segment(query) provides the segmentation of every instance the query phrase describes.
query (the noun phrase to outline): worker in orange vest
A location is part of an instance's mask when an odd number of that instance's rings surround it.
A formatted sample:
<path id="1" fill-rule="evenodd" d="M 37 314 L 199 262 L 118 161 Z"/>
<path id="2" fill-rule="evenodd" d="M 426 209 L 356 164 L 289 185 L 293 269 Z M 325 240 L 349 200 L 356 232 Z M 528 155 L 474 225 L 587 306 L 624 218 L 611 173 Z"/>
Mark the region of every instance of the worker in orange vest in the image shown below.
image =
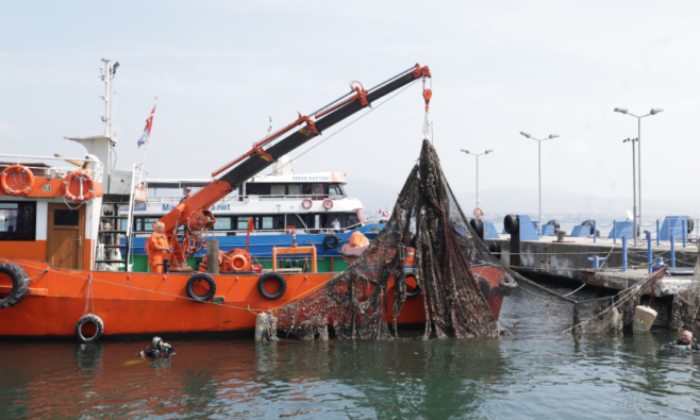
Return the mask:
<path id="1" fill-rule="evenodd" d="M 161 222 L 156 222 L 154 226 L 155 232 L 147 239 L 145 249 L 148 256 L 149 271 L 153 273 L 164 273 L 164 261 L 168 258 L 167 254 L 173 251 L 173 248 L 169 246 L 166 236 L 164 234 L 164 224 Z"/>

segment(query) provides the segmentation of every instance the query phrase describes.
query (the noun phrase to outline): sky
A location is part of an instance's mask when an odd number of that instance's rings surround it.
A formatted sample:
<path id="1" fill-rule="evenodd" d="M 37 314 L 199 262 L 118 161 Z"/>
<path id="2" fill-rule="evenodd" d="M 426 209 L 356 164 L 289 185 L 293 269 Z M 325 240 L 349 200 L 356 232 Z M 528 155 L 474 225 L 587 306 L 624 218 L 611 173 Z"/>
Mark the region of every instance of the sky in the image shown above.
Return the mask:
<path id="1" fill-rule="evenodd" d="M 612 111 L 619 106 L 641 115 L 658 106 L 665 111 L 642 120 L 643 197 L 654 199 L 695 196 L 693 181 L 700 148 L 695 121 L 700 113 L 700 3 L 692 1 L 431 1 L 367 1 L 345 2 L 311 1 L 265 1 L 247 2 L 202 0 L 195 2 L 174 1 L 66 2 L 0 2 L 0 141 L 2 153 L 84 155 L 83 147 L 62 137 L 102 134 L 103 86 L 98 77 L 102 56 L 121 63 L 116 78 L 118 127 L 117 168 L 126 169 L 143 157 L 137 143 L 156 96 L 158 101 L 146 165 L 152 178 L 205 178 L 217 168 L 245 152 L 266 133 L 270 116 L 276 129 L 348 92 L 348 83 L 356 79 L 369 88 L 418 63 L 429 66 L 433 75 L 431 109 L 435 144 L 445 172 L 455 190 L 475 191 L 475 159 L 459 150 L 495 150 L 480 159 L 479 188 L 513 187 L 534 188 L 538 181 L 537 143 L 518 134 L 523 130 L 539 138 L 558 133 L 559 138 L 542 144 L 542 184 L 603 197 L 632 196 L 631 146 L 621 140 L 637 135 L 637 119 Z M 420 82 L 345 129 L 348 120 L 294 153 L 296 172 L 343 171 L 347 177 L 400 187 L 420 152 L 424 111 Z"/>

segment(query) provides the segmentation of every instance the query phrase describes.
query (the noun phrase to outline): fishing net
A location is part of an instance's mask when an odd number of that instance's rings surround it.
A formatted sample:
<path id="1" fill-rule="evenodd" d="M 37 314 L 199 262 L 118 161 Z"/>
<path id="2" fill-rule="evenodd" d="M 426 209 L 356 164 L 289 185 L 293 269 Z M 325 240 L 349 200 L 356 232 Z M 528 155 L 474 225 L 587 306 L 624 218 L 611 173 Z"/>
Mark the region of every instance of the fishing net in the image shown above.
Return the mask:
<path id="1" fill-rule="evenodd" d="M 424 324 L 423 338 L 438 337 L 494 337 L 500 334 L 516 334 L 524 336 L 573 333 L 620 333 L 626 319 L 631 322 L 634 304 L 648 288 L 648 280 L 615 296 L 580 302 L 557 293 L 526 278 L 505 265 L 492 253 L 477 234 L 478 224 L 472 225 L 460 207 L 442 171 L 436 151 L 428 141 L 424 141 L 419 160 L 410 173 L 399 195 L 390 218 L 381 232 L 347 270 L 337 275 L 309 295 L 275 310 L 278 331 L 301 339 L 328 338 L 330 324 L 339 338 L 381 339 L 398 338 L 400 324 Z M 519 267 L 518 255 L 510 254 L 508 264 Z"/>
<path id="2" fill-rule="evenodd" d="M 700 320 L 697 318 L 700 311 L 700 248 L 699 254 L 691 281 L 687 288 L 683 291 L 675 295 L 672 303 L 671 318 L 669 325 L 670 329 L 680 331 L 684 330 L 697 331 L 700 329 Z"/>
<path id="3" fill-rule="evenodd" d="M 452 225 L 453 219 L 451 201 L 435 149 L 425 140 L 419 162 L 412 170 L 396 202 L 391 216 L 386 225 L 360 257 L 344 272 L 336 276 L 321 288 L 305 298 L 277 310 L 278 326 L 284 331 L 304 339 L 327 336 L 327 326 L 331 323 L 337 336 L 343 338 L 384 339 L 398 336 L 398 323 L 425 322 L 425 337 L 435 336 L 478 337 L 498 335 L 497 320 L 490 309 L 477 278 L 470 269 L 468 258 L 462 250 Z M 419 287 L 422 292 L 410 290 L 411 286 Z M 411 309 L 404 311 L 408 298 Z"/>

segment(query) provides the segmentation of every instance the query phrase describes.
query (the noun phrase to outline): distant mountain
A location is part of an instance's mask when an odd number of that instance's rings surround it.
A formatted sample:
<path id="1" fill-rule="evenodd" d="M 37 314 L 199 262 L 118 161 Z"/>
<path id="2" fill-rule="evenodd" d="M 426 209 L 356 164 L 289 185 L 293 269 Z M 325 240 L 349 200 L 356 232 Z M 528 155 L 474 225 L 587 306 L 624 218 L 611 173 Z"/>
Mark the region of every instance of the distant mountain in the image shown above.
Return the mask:
<path id="1" fill-rule="evenodd" d="M 632 197 L 605 197 L 594 195 L 577 193 L 560 187 L 546 186 L 543 189 L 543 213 L 550 215 L 554 214 L 569 215 L 608 215 L 624 218 L 628 210 L 632 211 Z M 487 216 L 493 213 L 503 214 L 510 213 L 536 214 L 538 210 L 538 190 L 534 188 L 506 187 L 495 187 L 480 191 L 481 208 L 485 211 Z M 401 188 L 359 178 L 349 178 L 346 190 L 349 195 L 361 200 L 366 210 L 373 211 L 379 208 L 393 207 Z M 695 195 L 691 197 L 667 199 L 645 199 L 643 203 L 644 218 L 651 217 L 661 217 L 669 215 L 688 215 L 694 218 L 700 217 L 700 196 Z M 470 214 L 474 207 L 475 192 L 454 191 L 463 211 Z"/>

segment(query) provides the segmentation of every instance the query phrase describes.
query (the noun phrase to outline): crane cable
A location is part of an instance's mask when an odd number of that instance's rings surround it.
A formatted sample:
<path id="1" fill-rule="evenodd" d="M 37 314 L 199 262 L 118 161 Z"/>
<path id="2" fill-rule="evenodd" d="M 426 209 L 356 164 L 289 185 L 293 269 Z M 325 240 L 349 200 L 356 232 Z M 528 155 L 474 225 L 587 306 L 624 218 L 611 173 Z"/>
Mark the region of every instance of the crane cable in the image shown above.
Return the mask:
<path id="1" fill-rule="evenodd" d="M 418 81 L 416 80 L 408 84 L 403 88 L 382 102 L 378 105 L 371 107 L 369 111 L 347 124 L 332 134 L 326 137 L 322 140 L 303 152 L 298 155 L 292 159 L 287 163 L 286 163 L 278 168 L 281 169 L 290 164 L 295 160 L 301 157 L 306 154 L 341 132 L 369 114 L 382 106 L 409 88 Z M 268 174 L 263 176 L 260 180 L 264 180 L 264 179 L 273 174 Z M 432 84 L 432 77 L 431 79 L 431 86 Z M 426 106 L 427 108 L 427 101 Z"/>

